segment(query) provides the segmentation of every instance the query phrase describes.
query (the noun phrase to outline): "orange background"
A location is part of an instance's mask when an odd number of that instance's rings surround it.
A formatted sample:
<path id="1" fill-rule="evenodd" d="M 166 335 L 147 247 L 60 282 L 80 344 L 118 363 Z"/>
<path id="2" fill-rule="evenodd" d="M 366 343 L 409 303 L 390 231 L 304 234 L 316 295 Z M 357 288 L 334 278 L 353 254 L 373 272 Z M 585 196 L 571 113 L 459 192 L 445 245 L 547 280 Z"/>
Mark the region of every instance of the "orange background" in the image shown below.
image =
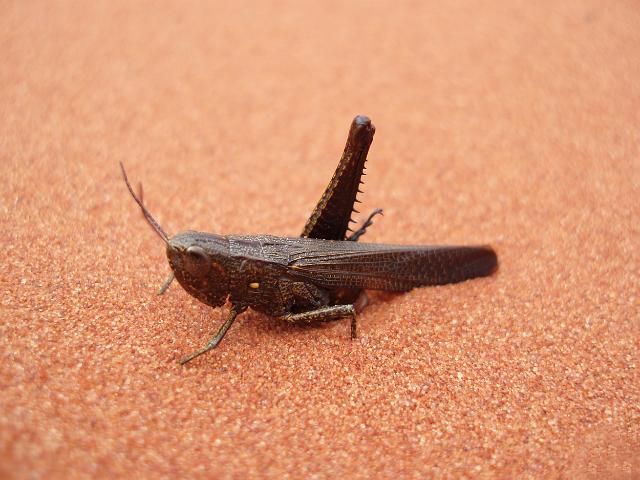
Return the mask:
<path id="1" fill-rule="evenodd" d="M 0 475 L 17 478 L 26 476 L 235 477 L 250 473 L 273 478 L 418 476 L 631 478 L 640 475 L 639 291 L 640 283 L 640 8 L 636 1 L 573 1 L 563 2 L 248 2 L 232 7 L 229 2 L 2 2 L 0 21 L 0 137 L 2 233 L 0 355 Z M 154 295 L 168 272 L 162 244 L 143 221 L 120 176 L 117 161 L 124 161 L 134 182 L 143 181 L 147 205 L 169 233 L 190 229 L 227 233 L 298 234 L 334 170 L 354 114 L 369 114 L 378 129 L 369 157 L 362 212 L 385 208 L 364 241 L 399 243 L 491 243 L 498 251 L 501 267 L 494 277 L 396 295 L 378 294 L 359 318 L 359 340 L 350 341 L 347 321 L 308 328 L 290 326 L 252 311 L 241 315 L 219 348 L 183 369 L 176 360 L 204 344 L 217 329 L 225 313 L 202 305 L 174 284 L 163 298 Z"/>

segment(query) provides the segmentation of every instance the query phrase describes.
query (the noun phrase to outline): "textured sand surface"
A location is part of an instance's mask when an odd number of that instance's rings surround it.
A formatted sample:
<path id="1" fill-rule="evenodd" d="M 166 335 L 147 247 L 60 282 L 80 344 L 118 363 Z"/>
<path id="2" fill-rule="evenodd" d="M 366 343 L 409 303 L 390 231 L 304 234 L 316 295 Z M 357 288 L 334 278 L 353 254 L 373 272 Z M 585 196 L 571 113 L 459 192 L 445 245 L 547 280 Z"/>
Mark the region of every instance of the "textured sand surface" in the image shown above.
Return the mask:
<path id="1" fill-rule="evenodd" d="M 240 478 L 244 473 L 273 478 L 501 477 L 636 478 L 640 474 L 640 6 L 634 1 L 572 1 L 560 2 L 248 2 L 241 6 L 203 2 L 0 2 L 0 218 L 2 235 L 0 353 L 0 477 Z M 154 294 L 168 272 L 163 246 L 142 219 L 120 178 L 117 161 L 125 161 L 132 181 L 143 181 L 147 205 L 169 233 L 190 229 L 229 233 L 298 234 L 335 168 L 353 115 L 369 114 L 378 129 L 369 156 L 362 215 L 379 206 L 386 211 L 365 236 L 367 241 L 399 243 L 491 243 L 499 253 L 500 269 L 494 277 L 396 295 L 374 294 L 372 305 L 359 316 L 359 340 L 350 341 L 346 321 L 308 328 L 292 327 L 253 311 L 241 315 L 218 350 L 182 368 L 176 360 L 204 344 L 218 328 L 226 310 L 206 308 L 174 284 L 163 298 Z"/>

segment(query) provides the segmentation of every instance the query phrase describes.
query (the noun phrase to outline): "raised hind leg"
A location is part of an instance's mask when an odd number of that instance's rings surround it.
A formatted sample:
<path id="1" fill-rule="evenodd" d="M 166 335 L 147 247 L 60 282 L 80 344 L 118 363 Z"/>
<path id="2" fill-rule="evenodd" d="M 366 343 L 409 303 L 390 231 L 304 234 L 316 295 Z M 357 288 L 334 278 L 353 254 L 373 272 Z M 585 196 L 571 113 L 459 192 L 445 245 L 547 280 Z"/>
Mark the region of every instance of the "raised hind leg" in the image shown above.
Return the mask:
<path id="1" fill-rule="evenodd" d="M 373 223 L 372 219 L 377 215 L 383 215 L 383 210 L 377 207 L 369 216 L 358 230 L 354 231 L 351 235 L 344 239 L 350 241 L 357 241 L 366 232 L 367 228 L 371 226 Z"/>

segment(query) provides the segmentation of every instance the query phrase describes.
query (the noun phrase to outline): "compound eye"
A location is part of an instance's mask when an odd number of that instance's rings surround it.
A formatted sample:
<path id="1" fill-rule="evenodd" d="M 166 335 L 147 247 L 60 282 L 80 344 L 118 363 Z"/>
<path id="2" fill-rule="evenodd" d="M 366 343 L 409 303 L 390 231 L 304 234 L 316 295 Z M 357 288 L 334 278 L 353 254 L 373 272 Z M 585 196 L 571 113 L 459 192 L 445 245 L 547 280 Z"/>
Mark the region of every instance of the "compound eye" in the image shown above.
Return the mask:
<path id="1" fill-rule="evenodd" d="M 206 253 L 202 247 L 193 245 L 187 248 L 185 266 L 186 270 L 193 276 L 199 277 L 207 273 L 209 269 L 209 264 Z"/>
<path id="2" fill-rule="evenodd" d="M 206 261 L 206 254 L 203 248 L 194 245 L 187 248 L 186 252 L 191 258 L 192 259 L 197 262 L 202 262 Z"/>

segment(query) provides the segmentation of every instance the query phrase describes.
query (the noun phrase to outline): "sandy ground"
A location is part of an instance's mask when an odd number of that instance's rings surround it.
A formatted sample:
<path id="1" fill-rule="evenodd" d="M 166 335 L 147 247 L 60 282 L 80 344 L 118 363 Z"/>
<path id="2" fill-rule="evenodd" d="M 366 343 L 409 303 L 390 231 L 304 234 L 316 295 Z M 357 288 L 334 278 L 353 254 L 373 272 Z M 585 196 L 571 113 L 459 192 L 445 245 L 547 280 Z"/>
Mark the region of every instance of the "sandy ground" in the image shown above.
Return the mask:
<path id="1" fill-rule="evenodd" d="M 273 478 L 497 477 L 502 478 L 638 478 L 640 474 L 640 202 L 640 8 L 636 1 L 570 1 L 564 2 L 248 2 L 240 6 L 202 2 L 2 2 L 0 20 L 1 301 L 0 424 L 0 476 L 11 478 L 126 477 L 171 478 L 241 478 L 245 474 Z M 217 232 L 297 235 L 335 168 L 353 115 L 369 114 L 378 128 L 369 159 L 362 214 L 381 206 L 386 213 L 366 235 L 367 241 L 398 243 L 490 243 L 498 250 L 501 268 L 494 277 L 396 295 L 374 294 L 372 305 L 360 315 L 358 341 L 348 339 L 348 321 L 302 329 L 252 311 L 241 315 L 218 350 L 182 368 L 176 360 L 204 344 L 217 329 L 226 310 L 207 308 L 174 284 L 163 298 L 153 294 L 169 271 L 162 244 L 142 220 L 119 175 L 118 161 L 125 161 L 133 181 L 143 181 L 147 204 L 169 233 L 192 229 Z"/>

